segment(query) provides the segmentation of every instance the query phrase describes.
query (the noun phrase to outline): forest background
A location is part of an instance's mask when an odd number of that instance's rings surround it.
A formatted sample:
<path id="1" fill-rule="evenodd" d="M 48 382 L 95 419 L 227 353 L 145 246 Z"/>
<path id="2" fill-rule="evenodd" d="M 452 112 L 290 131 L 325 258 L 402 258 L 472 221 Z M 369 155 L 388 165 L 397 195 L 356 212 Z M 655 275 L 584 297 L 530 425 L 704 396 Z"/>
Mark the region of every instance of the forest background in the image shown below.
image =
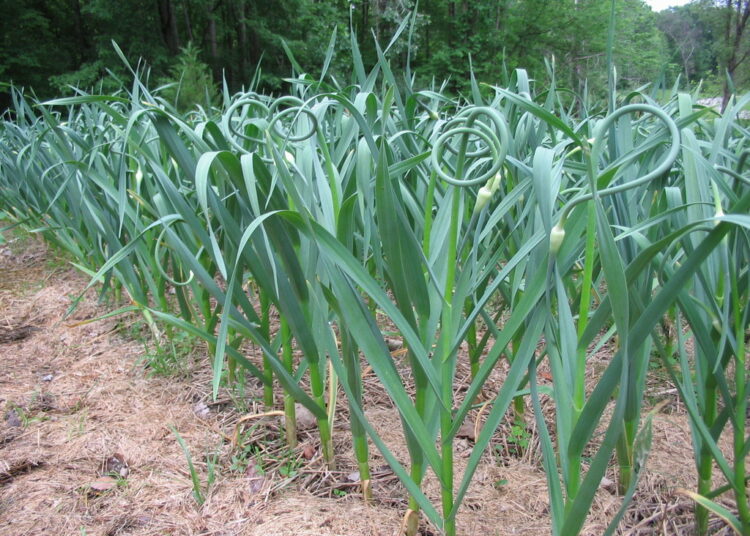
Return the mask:
<path id="1" fill-rule="evenodd" d="M 118 89 L 118 79 L 126 79 L 126 68 L 111 44 L 114 39 L 130 60 L 144 59 L 150 67 L 150 86 L 182 81 L 164 92 L 182 108 L 214 101 L 224 80 L 231 91 L 247 88 L 253 79 L 259 91 L 281 93 L 293 68 L 285 44 L 301 68 L 314 76 L 321 69 L 332 32 L 337 30 L 337 54 L 328 72 L 343 82 L 350 80 L 349 35 L 354 31 L 365 60 L 376 62 L 375 38 L 385 45 L 402 20 L 417 10 L 411 36 L 406 33 L 393 46 L 389 55 L 395 69 L 407 65 L 407 49 L 411 48 L 410 66 L 421 86 L 448 80 L 447 91 L 457 93 L 467 88 L 471 68 L 479 81 L 499 85 L 516 66 L 526 68 L 532 76 L 544 81 L 549 75 L 545 60 L 554 65 L 558 84 L 579 93 L 586 88 L 594 96 L 606 86 L 605 52 L 610 2 L 595 0 L 335 0 L 0 0 L 0 111 L 9 104 L 9 83 L 33 90 L 39 99 L 72 93 L 71 86 L 110 93 Z M 644 0 L 618 0 L 615 57 L 619 88 L 631 89 L 653 82 L 693 89 L 700 82 L 702 96 L 719 96 L 750 87 L 750 38 L 745 30 L 750 16 L 750 0 L 695 0 L 683 6 L 655 13 Z"/>

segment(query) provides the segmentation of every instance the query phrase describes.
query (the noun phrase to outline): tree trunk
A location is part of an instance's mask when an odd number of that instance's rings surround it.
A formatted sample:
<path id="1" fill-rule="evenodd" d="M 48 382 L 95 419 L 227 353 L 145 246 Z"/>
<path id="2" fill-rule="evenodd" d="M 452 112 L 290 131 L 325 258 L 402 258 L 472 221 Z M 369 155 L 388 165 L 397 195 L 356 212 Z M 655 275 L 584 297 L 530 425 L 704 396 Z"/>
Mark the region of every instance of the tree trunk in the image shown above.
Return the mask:
<path id="1" fill-rule="evenodd" d="M 241 67 L 238 62 L 238 53 L 233 45 L 235 38 L 238 38 L 237 33 L 238 27 L 232 23 L 231 19 L 236 17 L 236 12 L 232 3 L 224 4 L 221 13 L 221 25 L 224 30 L 223 35 L 223 45 L 222 56 L 224 65 L 222 68 L 222 76 L 226 77 L 228 84 L 233 88 L 238 77 L 237 67 Z"/>
<path id="2" fill-rule="evenodd" d="M 361 9 L 362 13 L 360 30 L 357 36 L 358 44 L 361 50 L 367 41 L 369 32 L 368 31 L 368 27 L 370 20 L 369 8 L 370 4 L 370 0 L 361 0 Z"/>
<path id="3" fill-rule="evenodd" d="M 189 8 L 186 2 L 181 5 L 183 5 L 183 12 L 185 25 L 188 38 L 189 42 L 194 42 L 194 36 L 191 19 L 190 17 Z"/>
<path id="4" fill-rule="evenodd" d="M 248 43 L 247 30 L 246 5 L 244 0 L 239 0 L 237 5 L 238 15 L 237 28 L 241 70 L 241 77 L 243 80 L 249 76 L 250 68 L 248 58 Z"/>
<path id="5" fill-rule="evenodd" d="M 748 51 L 742 51 L 742 45 L 743 37 L 750 15 L 750 0 L 737 0 L 736 3 L 732 0 L 727 0 L 726 4 L 727 8 L 727 17 L 725 29 L 725 42 L 729 50 L 725 65 L 727 78 L 725 79 L 722 103 L 722 111 L 724 111 L 732 95 L 730 84 L 734 82 L 736 72 L 738 67 L 744 62 L 748 55 Z"/>
<path id="6" fill-rule="evenodd" d="M 218 47 L 217 36 L 216 17 L 215 12 L 219 6 L 219 2 L 214 4 L 210 3 L 207 4 L 207 35 L 209 46 L 209 51 L 213 75 L 215 80 L 220 80 L 221 72 L 220 74 L 219 64 Z"/>
<path id="7" fill-rule="evenodd" d="M 376 38 L 378 42 L 382 42 L 382 37 L 384 33 L 384 19 L 383 15 L 386 9 L 387 5 L 387 0 L 378 0 L 376 3 L 377 7 L 376 20 L 375 31 L 376 29 Z"/>
<path id="8" fill-rule="evenodd" d="M 73 13 L 77 44 L 76 67 L 80 68 L 83 63 L 91 56 L 91 43 L 88 38 L 89 33 L 86 30 L 82 14 L 80 2 L 79 0 L 73 0 Z"/>
<path id="9" fill-rule="evenodd" d="M 169 50 L 170 54 L 175 55 L 179 52 L 180 42 L 178 32 L 176 14 L 173 6 L 171 0 L 158 0 L 158 7 L 160 23 L 160 27 L 163 40 Z"/>
<path id="10" fill-rule="evenodd" d="M 680 48 L 680 53 L 683 64 L 683 68 L 685 76 L 685 83 L 689 88 L 690 74 L 690 59 L 693 53 L 693 49 L 688 53 L 683 49 L 685 48 Z"/>

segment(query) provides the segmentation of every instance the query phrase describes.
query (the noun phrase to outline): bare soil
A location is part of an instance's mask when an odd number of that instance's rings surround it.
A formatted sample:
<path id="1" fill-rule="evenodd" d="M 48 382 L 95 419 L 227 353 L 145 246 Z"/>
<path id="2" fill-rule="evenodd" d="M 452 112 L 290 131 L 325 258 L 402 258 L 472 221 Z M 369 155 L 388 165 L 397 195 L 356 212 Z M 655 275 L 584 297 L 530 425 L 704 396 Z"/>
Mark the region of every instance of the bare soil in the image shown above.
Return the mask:
<path id="1" fill-rule="evenodd" d="M 64 315 L 88 280 L 50 254 L 42 243 L 27 239 L 22 248 L 12 245 L 0 246 L 0 530 L 0 535 L 287 535 L 398 535 L 407 495 L 376 449 L 372 450 L 374 504 L 364 505 L 360 497 L 342 393 L 335 437 L 338 471 L 326 470 L 314 430 L 300 430 L 298 447 L 290 452 L 284 445 L 279 417 L 239 420 L 263 412 L 257 383 L 249 379 L 244 393 L 223 389 L 217 402 L 211 398 L 209 361 L 201 344 L 181 353 L 169 377 L 154 375 L 156 368 L 144 355 L 144 335 L 137 316 L 126 316 L 85 323 L 115 308 L 99 302 L 91 291 L 69 318 Z M 537 535 L 549 533 L 549 502 L 532 418 L 523 435 L 529 444 L 524 449 L 508 439 L 509 424 L 502 427 L 480 467 L 457 519 L 461 535 Z M 631 535 L 692 534 L 692 503 L 674 491 L 678 488 L 694 488 L 696 482 L 688 424 L 675 392 L 666 380 L 650 387 L 650 401 L 669 400 L 654 420 L 654 446 L 639 488 L 618 533 Z M 366 383 L 369 418 L 400 460 L 408 460 L 397 413 L 372 377 Z M 614 493 L 616 475 L 611 474 L 598 493 L 583 534 L 601 535 L 620 504 Z M 184 439 L 200 481 L 201 505 L 196 498 L 186 455 L 178 443 L 175 431 Z M 461 474 L 472 447 L 471 433 L 456 444 L 457 475 Z M 437 500 L 439 489 L 428 474 L 425 493 Z M 717 519 L 712 526 L 716 534 L 729 534 Z M 423 535 L 438 533 L 425 521 Z M 492 382 L 502 382 L 503 370 L 500 366 Z M 240 441 L 232 444 L 238 429 Z"/>

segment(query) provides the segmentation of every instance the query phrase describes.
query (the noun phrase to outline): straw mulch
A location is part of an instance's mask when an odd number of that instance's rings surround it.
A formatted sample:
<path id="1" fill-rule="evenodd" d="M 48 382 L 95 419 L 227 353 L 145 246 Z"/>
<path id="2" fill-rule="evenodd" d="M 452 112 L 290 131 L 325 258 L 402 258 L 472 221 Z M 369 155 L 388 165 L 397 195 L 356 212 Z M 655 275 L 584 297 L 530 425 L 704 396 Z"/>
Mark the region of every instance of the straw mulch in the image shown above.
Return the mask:
<path id="1" fill-rule="evenodd" d="M 154 376 L 147 365 L 137 317 L 123 317 L 82 324 L 113 308 L 98 303 L 92 291 L 71 317 L 63 318 L 72 300 L 88 282 L 63 263 L 52 258 L 41 243 L 30 240 L 20 250 L 12 245 L 0 246 L 0 524 L 0 535 L 160 535 L 397 535 L 406 503 L 406 494 L 377 451 L 372 452 L 374 503 L 366 507 L 359 497 L 355 463 L 348 434 L 346 403 L 341 394 L 335 441 L 338 460 L 337 472 L 328 471 L 322 462 L 314 429 L 300 430 L 300 445 L 291 453 L 282 442 L 283 431 L 278 416 L 245 421 L 236 437 L 236 424 L 242 416 L 263 411 L 257 401 L 259 386 L 252 380 L 243 394 L 223 390 L 217 402 L 210 398 L 210 370 L 204 348 L 198 344 L 171 378 Z M 458 516 L 459 534 L 536 535 L 549 533 L 549 506 L 532 417 L 527 415 L 528 448 L 520 449 L 506 438 L 511 422 L 503 425 L 479 469 Z M 633 504 L 625 518 L 621 535 L 691 534 L 691 502 L 675 493 L 676 488 L 695 485 L 689 431 L 683 412 L 676 402 L 654 420 L 654 450 Z M 400 460 L 408 460 L 398 417 L 372 375 L 365 378 L 367 412 L 373 424 Z M 584 533 L 593 536 L 601 534 L 619 505 L 611 480 L 600 489 Z M 187 461 L 171 428 L 185 440 L 201 482 L 203 505 L 195 500 Z M 468 430 L 456 444 L 456 472 L 459 479 L 472 447 L 472 434 Z M 438 504 L 439 486 L 428 473 L 425 491 Z M 499 385 L 504 375 L 501 366 L 488 386 Z M 423 535 L 437 534 L 435 528 L 424 522 Z M 209 468 L 214 468 L 214 481 L 207 487 Z"/>

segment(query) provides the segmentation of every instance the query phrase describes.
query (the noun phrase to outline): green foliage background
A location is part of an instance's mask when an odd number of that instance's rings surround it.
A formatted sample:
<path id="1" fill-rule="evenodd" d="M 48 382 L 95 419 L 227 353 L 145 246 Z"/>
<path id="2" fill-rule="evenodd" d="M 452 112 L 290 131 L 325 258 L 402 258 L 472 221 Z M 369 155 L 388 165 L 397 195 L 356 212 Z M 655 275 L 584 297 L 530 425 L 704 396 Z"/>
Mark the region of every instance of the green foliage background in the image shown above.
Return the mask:
<path id="1" fill-rule="evenodd" d="M 152 81 L 167 82 L 189 81 L 194 86 L 182 92 L 180 107 L 192 97 L 204 105 L 206 92 L 226 81 L 231 91 L 249 86 L 253 80 L 263 91 L 282 92 L 291 66 L 284 42 L 305 72 L 315 73 L 322 65 L 331 33 L 336 28 L 339 46 L 347 47 L 349 31 L 355 31 L 365 63 L 376 64 L 375 38 L 385 47 L 397 26 L 416 9 L 414 29 L 392 45 L 390 55 L 396 69 L 410 69 L 420 84 L 446 80 L 448 92 L 459 92 L 468 89 L 470 61 L 480 82 L 507 83 L 507 73 L 522 66 L 535 78 L 546 77 L 545 60 L 553 61 L 561 84 L 578 92 L 586 88 L 598 94 L 605 85 L 605 50 L 609 3 L 598 0 L 321 0 L 129 0 L 123 3 L 106 0 L 0 0 L 0 82 L 30 88 L 41 98 L 71 93 L 70 86 L 115 91 L 126 72 L 110 43 L 114 40 L 133 61 L 141 58 L 150 66 Z M 618 0 L 615 57 L 620 88 L 630 89 L 661 78 L 669 85 L 681 75 L 682 86 L 708 80 L 710 90 L 719 91 L 732 43 L 724 32 L 732 8 L 740 12 L 748 2 L 719 2 L 696 0 L 686 6 L 656 13 L 642 0 Z M 329 70 L 345 81 L 350 74 L 344 53 Z M 741 69 L 734 73 L 736 84 L 743 85 L 748 77 Z M 1 108 L 9 106 L 8 92 L 0 95 Z M 737 45 L 744 53 L 746 36 Z M 183 74 L 201 72 L 197 79 Z M 214 82 L 204 79 L 207 72 Z"/>

